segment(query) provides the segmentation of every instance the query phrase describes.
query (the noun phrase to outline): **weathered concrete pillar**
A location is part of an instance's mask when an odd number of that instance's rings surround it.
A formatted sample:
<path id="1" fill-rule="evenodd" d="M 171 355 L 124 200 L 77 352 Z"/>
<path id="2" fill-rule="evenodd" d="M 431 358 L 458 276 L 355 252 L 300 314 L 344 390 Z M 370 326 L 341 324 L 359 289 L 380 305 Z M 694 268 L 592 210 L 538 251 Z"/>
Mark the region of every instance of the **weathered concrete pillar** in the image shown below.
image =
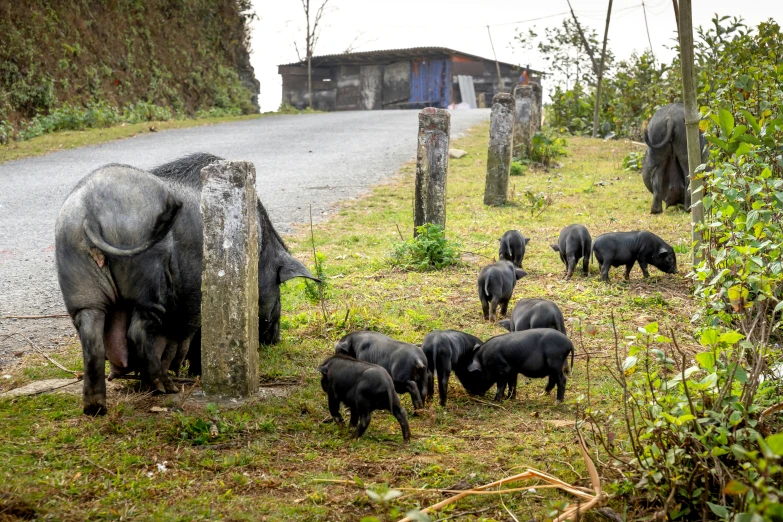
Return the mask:
<path id="1" fill-rule="evenodd" d="M 449 155 L 450 127 L 450 115 L 446 109 L 426 108 L 419 112 L 419 123 L 414 208 L 414 227 L 429 223 L 445 226 L 446 220 L 446 190 Z"/>
<path id="2" fill-rule="evenodd" d="M 532 89 L 533 97 L 533 101 L 531 115 L 531 135 L 541 131 L 542 109 L 542 87 L 540 83 L 536 82 L 531 82 L 530 84 Z"/>
<path id="3" fill-rule="evenodd" d="M 528 85 L 517 85 L 514 89 L 514 100 L 516 117 L 514 124 L 514 155 L 517 157 L 528 157 L 531 144 L 532 133 L 533 107 L 534 103 L 533 96 L 533 89 L 529 83 Z"/>
<path id="4" fill-rule="evenodd" d="M 515 120 L 514 101 L 509 93 L 499 93 L 493 97 L 493 104 L 491 110 L 490 131 L 487 164 L 487 170 L 484 199 L 484 204 L 497 206 L 505 204 L 507 200 L 508 187 L 514 135 L 514 124 Z"/>
<path id="5" fill-rule="evenodd" d="M 486 94 L 484 93 L 479 93 L 478 96 L 478 108 L 486 108 Z"/>
<path id="6" fill-rule="evenodd" d="M 202 385 L 206 394 L 228 397 L 246 397 L 258 390 L 258 338 L 258 234 L 256 224 L 256 208 L 255 171 L 253 163 L 222 161 L 206 166 L 201 172 L 202 187 L 201 206 L 203 229 L 202 320 L 201 344 L 202 356 Z"/>

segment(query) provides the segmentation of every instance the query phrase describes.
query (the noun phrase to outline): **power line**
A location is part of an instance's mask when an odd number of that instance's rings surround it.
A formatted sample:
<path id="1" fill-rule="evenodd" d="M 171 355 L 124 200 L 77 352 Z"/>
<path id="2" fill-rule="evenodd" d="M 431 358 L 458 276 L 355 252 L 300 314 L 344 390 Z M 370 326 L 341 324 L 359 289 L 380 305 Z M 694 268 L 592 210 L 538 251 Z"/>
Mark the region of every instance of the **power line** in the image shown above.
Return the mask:
<path id="1" fill-rule="evenodd" d="M 646 10 L 644 2 L 644 0 L 642 0 L 641 4 L 644 15 L 645 24 L 647 33 L 649 46 L 652 55 L 654 61 L 655 57 L 649 31 L 649 28 L 647 18 Z"/>

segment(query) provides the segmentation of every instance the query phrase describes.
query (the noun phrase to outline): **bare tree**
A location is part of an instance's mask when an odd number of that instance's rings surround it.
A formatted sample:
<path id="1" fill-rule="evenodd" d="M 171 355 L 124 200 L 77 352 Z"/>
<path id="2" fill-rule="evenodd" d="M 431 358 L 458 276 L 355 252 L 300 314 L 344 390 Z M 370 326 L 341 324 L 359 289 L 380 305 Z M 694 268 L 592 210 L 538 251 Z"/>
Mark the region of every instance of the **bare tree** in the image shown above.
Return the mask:
<path id="1" fill-rule="evenodd" d="M 306 19 L 306 40 L 305 57 L 307 62 L 308 74 L 308 106 L 312 109 L 312 59 L 315 47 L 320 36 L 319 29 L 320 23 L 329 0 L 324 0 L 315 12 L 313 19 L 311 23 L 311 0 L 301 0 Z M 295 47 L 299 60 L 304 61 L 295 42 Z"/>

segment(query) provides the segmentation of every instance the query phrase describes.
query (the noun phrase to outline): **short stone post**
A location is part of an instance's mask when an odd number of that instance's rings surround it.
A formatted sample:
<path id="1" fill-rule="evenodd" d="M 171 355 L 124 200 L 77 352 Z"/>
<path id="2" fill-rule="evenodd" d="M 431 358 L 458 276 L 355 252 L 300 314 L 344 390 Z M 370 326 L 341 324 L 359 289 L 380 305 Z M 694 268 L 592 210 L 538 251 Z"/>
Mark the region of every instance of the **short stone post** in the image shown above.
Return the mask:
<path id="1" fill-rule="evenodd" d="M 531 82 L 530 84 L 532 89 L 533 97 L 533 101 L 531 115 L 531 133 L 534 134 L 541 131 L 542 109 L 542 87 L 540 83 L 536 82 Z"/>
<path id="2" fill-rule="evenodd" d="M 419 112 L 419 123 L 414 208 L 414 237 L 416 233 L 416 227 L 429 223 L 445 226 L 446 220 L 446 190 L 449 156 L 450 128 L 450 115 L 447 110 L 434 108 L 425 108 Z"/>
<path id="3" fill-rule="evenodd" d="M 202 324 L 201 340 L 202 360 L 202 386 L 207 395 L 230 397 L 246 397 L 258 390 L 258 353 L 259 342 L 258 321 L 258 233 L 256 225 L 256 210 L 255 169 L 251 162 L 220 161 L 202 169 L 201 211 L 203 226 Z"/>
<path id="4" fill-rule="evenodd" d="M 514 89 L 514 100 L 516 117 L 514 124 L 514 155 L 517 157 L 527 157 L 530 151 L 532 135 L 533 106 L 534 102 L 533 97 L 533 88 L 529 85 L 517 85 Z"/>
<path id="5" fill-rule="evenodd" d="M 478 96 L 478 108 L 486 108 L 486 94 L 484 93 L 479 93 Z"/>
<path id="6" fill-rule="evenodd" d="M 493 98 L 493 104 L 491 109 L 490 130 L 485 191 L 484 198 L 484 204 L 497 206 L 505 204 L 507 200 L 508 187 L 512 154 L 512 146 L 514 142 L 514 124 L 515 118 L 514 101 L 509 93 L 498 93 Z"/>

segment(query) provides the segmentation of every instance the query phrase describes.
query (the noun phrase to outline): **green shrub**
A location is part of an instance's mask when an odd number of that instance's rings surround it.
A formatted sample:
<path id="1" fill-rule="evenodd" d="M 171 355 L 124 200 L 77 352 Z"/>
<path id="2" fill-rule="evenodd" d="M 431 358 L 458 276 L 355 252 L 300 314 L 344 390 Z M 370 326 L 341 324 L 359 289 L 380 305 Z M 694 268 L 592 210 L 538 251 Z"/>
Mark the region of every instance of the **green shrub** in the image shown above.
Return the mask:
<path id="1" fill-rule="evenodd" d="M 631 152 L 623 159 L 622 166 L 625 171 L 641 171 L 643 163 L 644 153 L 635 152 Z"/>
<path id="2" fill-rule="evenodd" d="M 14 130 L 13 125 L 3 119 L 0 123 L 0 145 L 6 144 L 12 139 Z"/>
<path id="3" fill-rule="evenodd" d="M 321 282 L 319 283 L 303 277 L 305 296 L 311 303 L 316 304 L 328 298 L 328 277 L 326 273 L 326 263 L 325 265 L 326 256 L 320 252 L 316 252 L 316 264 L 312 272 Z"/>
<path id="4" fill-rule="evenodd" d="M 536 132 L 531 140 L 530 159 L 540 163 L 547 167 L 551 165 L 555 159 L 566 155 L 567 140 L 563 137 L 551 137 L 541 132 Z"/>
<path id="5" fill-rule="evenodd" d="M 525 172 L 527 170 L 527 166 L 523 163 L 519 161 L 512 161 L 510 168 L 510 176 L 522 176 Z"/>
<path id="6" fill-rule="evenodd" d="M 392 256 L 392 265 L 400 268 L 419 271 L 438 270 L 451 265 L 456 265 L 460 263 L 459 243 L 446 239 L 445 230 L 443 226 L 432 224 L 426 224 L 416 228 L 417 235 L 413 239 L 400 243 L 395 249 Z"/>

